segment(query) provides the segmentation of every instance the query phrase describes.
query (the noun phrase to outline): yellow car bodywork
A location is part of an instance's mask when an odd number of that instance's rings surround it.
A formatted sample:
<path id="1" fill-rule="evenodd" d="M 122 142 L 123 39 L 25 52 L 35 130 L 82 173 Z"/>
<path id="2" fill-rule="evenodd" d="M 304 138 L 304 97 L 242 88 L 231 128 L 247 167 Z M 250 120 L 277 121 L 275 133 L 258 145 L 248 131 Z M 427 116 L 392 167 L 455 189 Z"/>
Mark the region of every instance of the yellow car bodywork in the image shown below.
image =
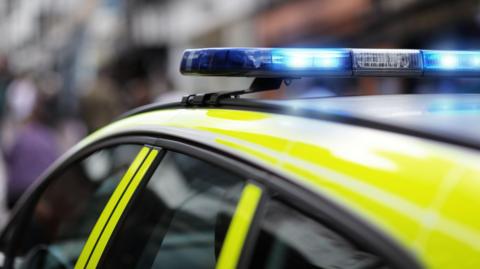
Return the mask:
<path id="1" fill-rule="evenodd" d="M 77 145 L 77 149 L 104 138 L 125 134 L 143 132 L 154 132 L 161 135 L 167 135 L 204 144 L 260 164 L 273 172 L 283 175 L 348 209 L 353 214 L 369 223 L 398 242 L 404 248 L 411 253 L 427 268 L 480 268 L 480 194 L 480 153 L 475 150 L 411 136 L 357 126 L 279 114 L 213 108 L 162 109 L 131 116 L 117 121 L 98 131 Z"/>

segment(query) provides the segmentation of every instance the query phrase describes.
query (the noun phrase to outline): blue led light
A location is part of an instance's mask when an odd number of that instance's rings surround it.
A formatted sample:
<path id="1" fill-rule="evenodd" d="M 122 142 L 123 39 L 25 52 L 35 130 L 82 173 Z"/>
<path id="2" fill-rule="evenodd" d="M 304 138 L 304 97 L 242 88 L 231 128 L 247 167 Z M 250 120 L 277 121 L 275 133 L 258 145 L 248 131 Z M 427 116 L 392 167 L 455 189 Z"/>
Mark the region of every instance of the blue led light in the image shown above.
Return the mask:
<path id="1" fill-rule="evenodd" d="M 480 74 L 480 52 L 474 51 L 438 51 L 424 50 L 422 52 L 423 56 L 423 60 L 424 70 L 426 74 L 439 74 L 446 75 L 450 74 L 454 75 L 456 74 L 475 75 Z"/>
<path id="2" fill-rule="evenodd" d="M 295 69 L 316 70 L 334 70 L 339 69 L 346 70 L 350 69 L 350 53 L 346 50 L 309 49 L 274 49 L 272 52 L 272 64 L 277 65 L 277 67 L 283 67 Z"/>
<path id="3" fill-rule="evenodd" d="M 210 48 L 208 49 L 194 49 L 185 51 L 182 60 L 180 70 L 183 74 L 195 75 L 218 76 L 262 76 L 262 74 L 268 74 L 270 58 L 270 53 L 269 49 L 239 48 Z"/>

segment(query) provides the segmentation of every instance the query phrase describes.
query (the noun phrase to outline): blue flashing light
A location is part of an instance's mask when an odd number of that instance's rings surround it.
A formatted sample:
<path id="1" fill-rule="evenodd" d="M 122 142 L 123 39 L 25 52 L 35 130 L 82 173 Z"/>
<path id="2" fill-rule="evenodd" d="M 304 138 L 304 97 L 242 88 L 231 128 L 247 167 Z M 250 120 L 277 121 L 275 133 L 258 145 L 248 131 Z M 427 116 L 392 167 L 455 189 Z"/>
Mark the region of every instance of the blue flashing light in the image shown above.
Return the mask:
<path id="1" fill-rule="evenodd" d="M 341 73 L 350 72 L 351 68 L 350 52 L 347 50 L 337 49 L 339 50 L 317 49 L 272 49 L 272 64 L 275 69 L 321 71 L 330 71 L 334 72 L 337 71 Z"/>
<path id="2" fill-rule="evenodd" d="M 211 48 L 209 49 L 202 49 L 186 50 L 184 53 L 180 69 L 183 74 L 215 76 L 261 76 L 269 70 L 269 60 L 271 57 L 270 49 L 236 48 Z"/>
<path id="3" fill-rule="evenodd" d="M 191 75 L 219 76 L 260 77 L 266 78 L 270 77 L 291 78 L 310 76 L 408 76 L 415 77 L 440 75 L 467 76 L 480 76 L 480 51 L 444 51 L 422 50 L 384 49 L 306 49 L 284 48 L 210 48 L 206 49 L 194 49 L 185 51 L 182 60 L 180 70 L 182 74 Z"/>
<path id="4" fill-rule="evenodd" d="M 424 71 L 426 75 L 430 74 L 434 75 L 437 74 L 446 75 L 450 74 L 455 75 L 461 74 L 468 75 L 480 75 L 480 52 L 474 51 L 436 51 L 427 50 L 423 51 L 422 50 L 423 56 Z"/>

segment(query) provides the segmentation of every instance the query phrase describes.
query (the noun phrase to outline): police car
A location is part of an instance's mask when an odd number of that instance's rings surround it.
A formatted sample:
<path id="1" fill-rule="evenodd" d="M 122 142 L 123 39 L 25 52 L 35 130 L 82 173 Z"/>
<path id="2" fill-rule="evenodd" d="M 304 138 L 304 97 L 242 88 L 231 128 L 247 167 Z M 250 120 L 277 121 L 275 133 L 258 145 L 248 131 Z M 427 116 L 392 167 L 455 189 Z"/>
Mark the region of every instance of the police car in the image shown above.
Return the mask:
<path id="1" fill-rule="evenodd" d="M 414 50 L 219 48 L 187 50 L 182 58 L 181 73 L 193 75 L 247 76 L 256 78 L 249 89 L 235 92 L 220 92 L 187 96 L 181 102 L 165 105 L 150 105 L 133 111 L 85 139 L 53 165 L 34 188 L 22 198 L 1 238 L 2 268 L 349 268 L 480 268 L 480 95 L 403 95 L 271 101 L 240 98 L 241 94 L 278 88 L 285 80 L 307 76 L 480 76 L 480 53 L 468 51 L 436 51 Z"/>

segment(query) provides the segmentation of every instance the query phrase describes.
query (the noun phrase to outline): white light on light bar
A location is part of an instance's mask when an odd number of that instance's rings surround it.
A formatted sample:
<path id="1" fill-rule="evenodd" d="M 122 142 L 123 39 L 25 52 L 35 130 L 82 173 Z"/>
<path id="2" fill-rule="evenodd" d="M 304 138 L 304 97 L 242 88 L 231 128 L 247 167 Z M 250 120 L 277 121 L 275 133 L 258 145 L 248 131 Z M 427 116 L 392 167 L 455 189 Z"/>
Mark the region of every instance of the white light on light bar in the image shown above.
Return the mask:
<path id="1" fill-rule="evenodd" d="M 345 57 L 345 52 L 343 51 L 326 50 L 310 49 L 286 50 L 278 49 L 272 53 L 272 64 L 276 64 L 283 65 L 290 68 L 338 68 L 341 63 L 341 59 Z"/>
<path id="2" fill-rule="evenodd" d="M 354 74 L 362 75 L 370 75 L 375 74 L 380 76 L 385 75 L 399 74 L 402 75 L 414 75 L 422 72 L 422 62 L 420 50 L 407 50 L 385 49 L 352 49 L 353 63 L 353 70 Z"/>

